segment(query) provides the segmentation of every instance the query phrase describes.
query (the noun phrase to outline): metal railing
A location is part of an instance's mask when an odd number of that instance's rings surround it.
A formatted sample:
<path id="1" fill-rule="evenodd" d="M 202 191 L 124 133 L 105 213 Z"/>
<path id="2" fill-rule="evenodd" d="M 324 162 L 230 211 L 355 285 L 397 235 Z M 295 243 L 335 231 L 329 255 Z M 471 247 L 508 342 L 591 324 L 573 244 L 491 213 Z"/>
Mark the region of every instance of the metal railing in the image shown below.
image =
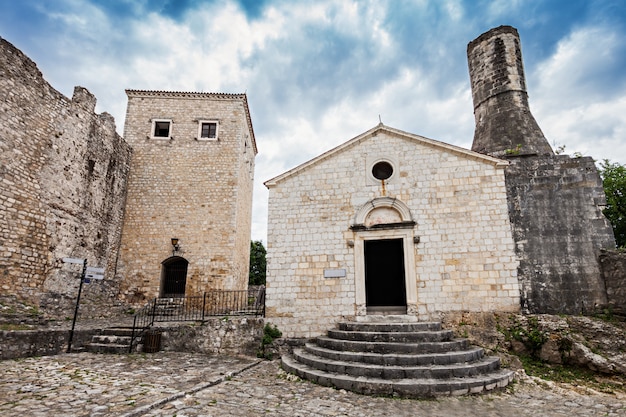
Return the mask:
<path id="1" fill-rule="evenodd" d="M 182 321 L 205 321 L 208 317 L 245 315 L 264 316 L 265 312 L 265 287 L 261 286 L 257 289 L 253 289 L 237 291 L 221 290 L 209 291 L 200 296 L 179 297 L 171 298 L 156 298 L 137 312 L 134 316 L 129 352 L 132 352 L 134 346 L 141 338 L 147 330 L 153 326 L 155 322 Z"/>

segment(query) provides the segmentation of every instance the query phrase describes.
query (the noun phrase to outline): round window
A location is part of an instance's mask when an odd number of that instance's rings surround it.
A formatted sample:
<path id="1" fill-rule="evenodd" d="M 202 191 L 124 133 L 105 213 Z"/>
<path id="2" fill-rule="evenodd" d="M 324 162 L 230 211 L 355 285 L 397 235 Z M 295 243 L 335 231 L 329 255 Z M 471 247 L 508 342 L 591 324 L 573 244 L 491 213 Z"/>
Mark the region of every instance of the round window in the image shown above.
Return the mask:
<path id="1" fill-rule="evenodd" d="M 376 163 L 372 168 L 372 173 L 373 177 L 379 180 L 386 180 L 393 175 L 393 168 L 390 163 L 385 161 L 381 161 Z"/>

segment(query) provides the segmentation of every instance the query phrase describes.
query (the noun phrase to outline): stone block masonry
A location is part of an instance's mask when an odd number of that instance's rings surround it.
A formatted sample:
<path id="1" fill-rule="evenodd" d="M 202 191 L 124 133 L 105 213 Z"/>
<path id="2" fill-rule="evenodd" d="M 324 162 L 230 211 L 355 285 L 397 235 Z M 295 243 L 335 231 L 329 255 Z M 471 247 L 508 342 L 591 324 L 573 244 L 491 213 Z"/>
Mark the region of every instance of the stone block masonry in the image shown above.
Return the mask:
<path id="1" fill-rule="evenodd" d="M 68 99 L 48 84 L 34 63 L 5 39 L 0 39 L 0 89 L 3 93 L 0 99 L 0 125 L 2 132 L 0 139 L 0 288 L 4 294 L 13 294 L 18 298 L 38 306 L 46 306 L 45 313 L 53 317 L 65 317 L 71 314 L 78 284 L 77 273 L 61 263 L 60 259 L 67 256 L 88 259 L 90 265 L 105 267 L 107 275 L 102 283 L 92 285 L 85 290 L 85 300 L 97 299 L 109 305 L 117 292 L 116 283 L 112 281 L 120 235 L 131 149 L 116 132 L 113 118 L 108 113 L 94 114 L 96 98 L 83 87 L 76 87 L 72 98 Z M 95 308 L 102 314 L 112 311 Z"/>
<path id="2" fill-rule="evenodd" d="M 253 177 L 256 146 L 245 95 L 228 94 L 165 92 L 127 90 L 128 102 L 124 137 L 133 147 L 122 240 L 117 272 L 122 284 L 121 296 L 128 302 L 140 305 L 147 299 L 168 295 L 173 290 L 178 295 L 201 295 L 205 290 L 246 290 L 248 278 Z M 180 262 L 188 268 L 170 285 L 167 266 L 169 262 Z M 201 126 L 204 120 L 215 124 L 216 132 L 214 138 L 202 138 Z M 156 121 L 162 121 L 168 130 L 155 135 Z M 179 238 L 179 250 L 174 251 L 170 238 Z"/>

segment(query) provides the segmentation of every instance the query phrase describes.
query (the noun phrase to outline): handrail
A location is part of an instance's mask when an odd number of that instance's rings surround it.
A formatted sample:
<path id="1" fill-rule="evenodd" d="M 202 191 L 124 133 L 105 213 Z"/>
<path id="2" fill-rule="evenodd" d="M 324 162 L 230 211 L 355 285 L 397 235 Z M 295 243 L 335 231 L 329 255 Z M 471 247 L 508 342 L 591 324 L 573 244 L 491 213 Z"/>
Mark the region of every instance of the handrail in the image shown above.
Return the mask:
<path id="1" fill-rule="evenodd" d="M 215 290 L 206 292 L 201 296 L 177 297 L 171 298 L 163 297 L 153 299 L 136 313 L 134 317 L 129 352 L 131 354 L 135 344 L 146 331 L 153 326 L 155 322 L 184 321 L 205 321 L 206 317 L 219 316 L 248 315 L 255 316 L 265 316 L 265 287 L 261 285 L 258 289 L 240 290 Z"/>

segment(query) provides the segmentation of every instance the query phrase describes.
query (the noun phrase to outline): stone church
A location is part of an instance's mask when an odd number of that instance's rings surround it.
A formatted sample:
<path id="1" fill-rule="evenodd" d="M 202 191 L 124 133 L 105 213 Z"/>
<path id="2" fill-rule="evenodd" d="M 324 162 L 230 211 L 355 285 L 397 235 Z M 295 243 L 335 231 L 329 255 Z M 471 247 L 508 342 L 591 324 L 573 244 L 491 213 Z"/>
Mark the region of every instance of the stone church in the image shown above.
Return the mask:
<path id="1" fill-rule="evenodd" d="M 571 158 L 565 155 L 555 155 L 529 110 L 518 30 L 506 25 L 486 32 L 468 45 L 468 57 L 476 123 L 475 137 L 471 151 L 388 127 L 382 124 L 309 161 L 265 183 L 269 191 L 268 254 L 266 317 L 291 337 L 312 337 L 322 334 L 340 320 L 365 319 L 370 315 L 399 315 L 421 320 L 439 320 L 442 314 L 453 312 L 475 312 L 588 313 L 607 304 L 607 295 L 598 260 L 599 249 L 616 247 L 612 230 L 601 210 L 605 198 L 600 178 L 591 158 Z"/>

